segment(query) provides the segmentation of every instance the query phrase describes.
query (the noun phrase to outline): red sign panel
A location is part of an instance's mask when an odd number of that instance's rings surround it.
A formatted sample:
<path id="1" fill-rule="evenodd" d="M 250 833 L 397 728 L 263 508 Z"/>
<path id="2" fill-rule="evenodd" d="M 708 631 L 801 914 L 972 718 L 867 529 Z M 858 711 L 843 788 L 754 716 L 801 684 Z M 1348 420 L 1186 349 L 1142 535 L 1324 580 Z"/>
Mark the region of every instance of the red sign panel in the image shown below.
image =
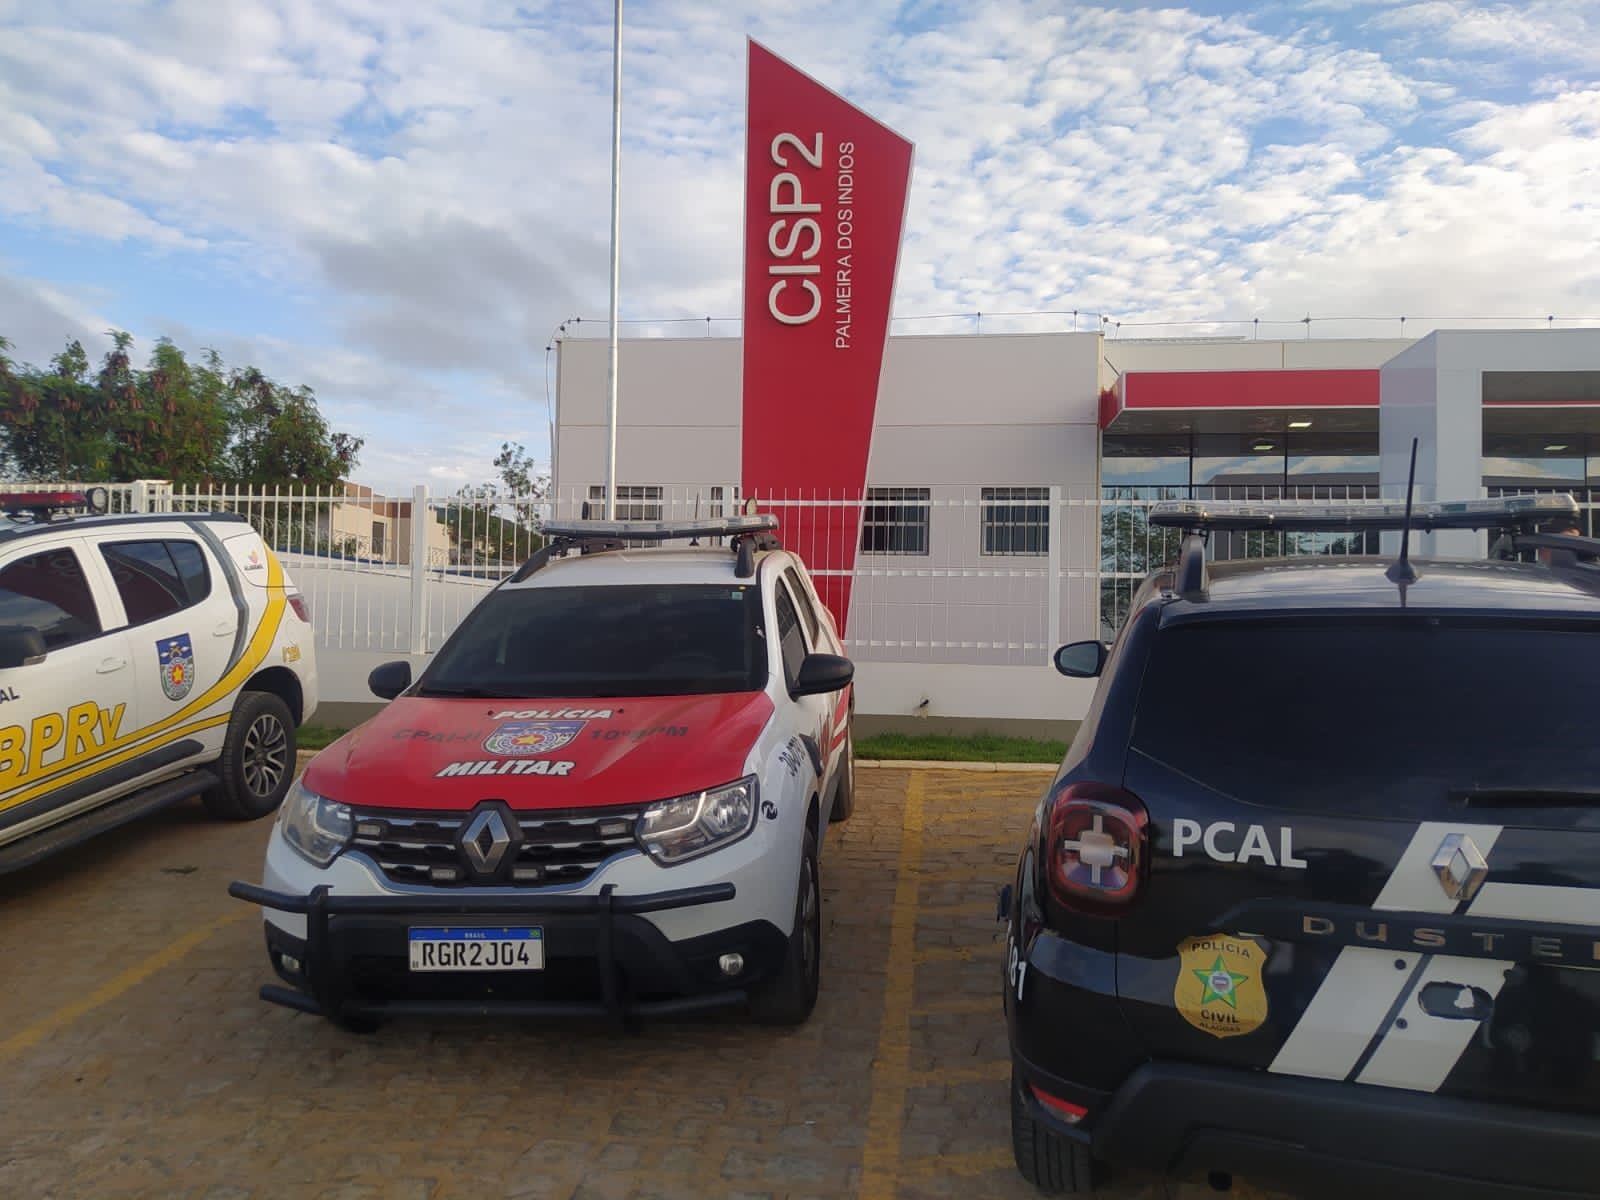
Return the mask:
<path id="1" fill-rule="evenodd" d="M 866 471 L 912 163 L 912 144 L 752 41 L 749 50 L 743 333 L 742 492 L 781 517 L 783 541 L 807 558 L 822 596 L 843 630 L 849 609 L 849 574 L 855 560 Z"/>
<path id="2" fill-rule="evenodd" d="M 1100 414 L 1102 428 L 1109 427 L 1121 410 L 1266 409 L 1276 408 L 1295 409 L 1339 407 L 1373 408 L 1378 405 L 1380 371 L 1373 369 L 1264 369 L 1248 370 L 1152 372 L 1130 371 L 1121 376 L 1119 394 L 1110 405 L 1103 395 Z"/>

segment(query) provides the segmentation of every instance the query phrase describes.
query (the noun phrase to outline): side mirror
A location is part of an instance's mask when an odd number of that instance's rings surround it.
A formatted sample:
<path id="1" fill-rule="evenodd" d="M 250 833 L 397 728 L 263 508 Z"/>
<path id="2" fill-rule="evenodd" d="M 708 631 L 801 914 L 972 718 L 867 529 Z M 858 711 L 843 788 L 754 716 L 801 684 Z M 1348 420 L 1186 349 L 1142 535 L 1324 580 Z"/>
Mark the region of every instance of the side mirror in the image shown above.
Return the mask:
<path id="1" fill-rule="evenodd" d="M 1082 641 L 1061 646 L 1054 654 L 1054 663 L 1057 670 L 1065 676 L 1077 678 L 1094 678 L 1100 675 L 1108 656 L 1107 646 L 1098 641 Z"/>
<path id="2" fill-rule="evenodd" d="M 369 675 L 368 684 L 370 692 L 385 700 L 393 700 L 410 686 L 412 681 L 411 664 L 406 661 L 393 661 L 377 666 Z"/>
<path id="3" fill-rule="evenodd" d="M 851 683 L 853 676 L 853 664 L 849 659 L 839 656 L 821 653 L 811 653 L 804 659 L 791 692 L 794 697 L 838 692 Z"/>
<path id="4" fill-rule="evenodd" d="M 36 628 L 29 626 L 0 626 L 0 670 L 31 665 L 44 661 L 47 649 L 42 633 Z"/>

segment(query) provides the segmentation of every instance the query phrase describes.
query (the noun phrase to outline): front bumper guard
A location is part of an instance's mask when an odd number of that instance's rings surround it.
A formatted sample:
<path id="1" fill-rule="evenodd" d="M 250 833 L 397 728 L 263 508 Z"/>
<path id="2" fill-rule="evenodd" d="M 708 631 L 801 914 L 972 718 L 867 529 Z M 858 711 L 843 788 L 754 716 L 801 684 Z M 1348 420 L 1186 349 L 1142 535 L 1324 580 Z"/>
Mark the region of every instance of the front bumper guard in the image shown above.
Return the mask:
<path id="1" fill-rule="evenodd" d="M 263 908 L 307 917 L 303 971 L 308 991 L 272 984 L 260 988 L 260 999 L 306 1013 L 338 1019 L 413 1016 L 421 1017 L 498 1015 L 507 1016 L 606 1020 L 620 1027 L 631 1019 L 678 1016 L 740 1006 L 748 1002 L 748 991 L 737 988 L 646 1002 L 624 1000 L 620 986 L 615 949 L 615 916 L 646 914 L 728 901 L 736 898 L 736 886 L 729 882 L 637 895 L 616 895 L 615 884 L 607 884 L 595 895 L 497 895 L 487 903 L 487 897 L 435 895 L 405 896 L 334 895 L 328 885 L 318 885 L 306 896 L 276 891 L 238 880 L 229 885 L 228 895 Z M 335 964 L 328 923 L 337 916 L 483 916 L 488 911 L 497 916 L 597 916 L 596 953 L 601 995 L 600 1002 L 530 1001 L 463 1002 L 400 1000 L 375 1003 L 346 996 L 343 975 Z"/>

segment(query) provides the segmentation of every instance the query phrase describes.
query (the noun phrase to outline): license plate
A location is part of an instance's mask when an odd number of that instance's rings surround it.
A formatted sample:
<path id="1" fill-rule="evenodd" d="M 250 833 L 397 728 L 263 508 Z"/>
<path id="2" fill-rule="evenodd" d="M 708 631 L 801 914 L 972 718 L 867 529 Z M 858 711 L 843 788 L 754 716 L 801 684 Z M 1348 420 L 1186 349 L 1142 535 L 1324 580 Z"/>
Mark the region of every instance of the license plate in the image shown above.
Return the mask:
<path id="1" fill-rule="evenodd" d="M 522 927 L 437 927 L 433 928 L 410 928 L 409 933 L 409 966 L 411 971 L 493 971 L 542 970 L 544 965 L 543 929 Z"/>

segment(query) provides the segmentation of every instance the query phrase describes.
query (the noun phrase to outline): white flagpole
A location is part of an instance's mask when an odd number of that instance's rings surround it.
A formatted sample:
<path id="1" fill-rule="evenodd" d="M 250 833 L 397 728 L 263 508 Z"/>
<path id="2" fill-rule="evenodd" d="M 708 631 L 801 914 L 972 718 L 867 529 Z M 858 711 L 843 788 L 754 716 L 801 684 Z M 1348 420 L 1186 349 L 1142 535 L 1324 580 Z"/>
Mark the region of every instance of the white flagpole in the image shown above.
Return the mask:
<path id="1" fill-rule="evenodd" d="M 619 327 L 619 257 L 620 209 L 622 0 L 615 0 L 613 60 L 613 106 L 611 184 L 610 279 L 609 361 L 607 405 L 608 435 L 605 519 L 615 520 L 617 486 L 616 477 Z"/>

